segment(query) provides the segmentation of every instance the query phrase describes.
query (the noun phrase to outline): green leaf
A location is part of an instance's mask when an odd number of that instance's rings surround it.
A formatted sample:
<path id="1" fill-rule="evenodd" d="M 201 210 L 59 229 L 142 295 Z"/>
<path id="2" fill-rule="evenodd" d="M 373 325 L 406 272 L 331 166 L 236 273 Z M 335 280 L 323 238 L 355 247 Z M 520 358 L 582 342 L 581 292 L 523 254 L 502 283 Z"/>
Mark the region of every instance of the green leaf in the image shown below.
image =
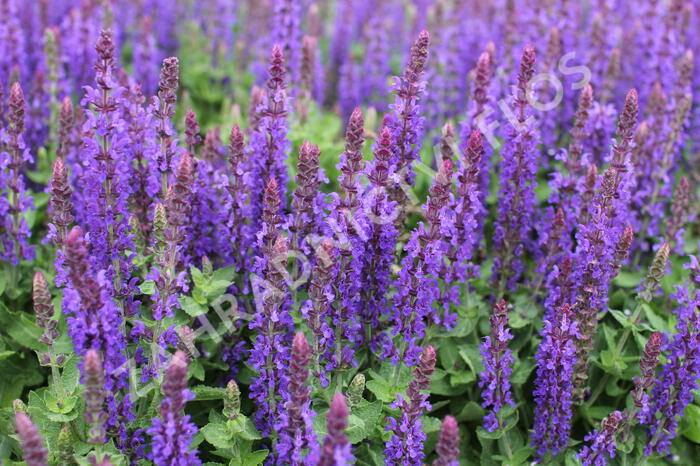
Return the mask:
<path id="1" fill-rule="evenodd" d="M 44 393 L 44 402 L 48 410 L 54 413 L 65 414 L 70 413 L 75 407 L 79 398 L 78 396 L 60 397 L 55 396 L 51 390 L 46 390 Z"/>
<path id="2" fill-rule="evenodd" d="M 468 401 L 465 405 L 461 411 L 456 417 L 458 421 L 465 421 L 469 422 L 480 421 L 483 419 L 484 414 L 484 410 L 478 402 L 472 401 Z"/>
<path id="3" fill-rule="evenodd" d="M 256 440 L 262 438 L 260 434 L 256 429 L 252 421 L 242 414 L 235 419 L 229 420 L 227 424 L 230 431 L 236 436 L 245 440 Z"/>
<path id="4" fill-rule="evenodd" d="M 190 270 L 191 276 L 196 287 L 203 288 L 205 285 L 206 287 L 207 279 L 204 275 L 200 270 L 193 266 L 190 266 Z"/>
<path id="5" fill-rule="evenodd" d="M 155 292 L 155 284 L 154 280 L 145 280 L 140 286 L 139 284 L 139 289 L 142 294 L 149 295 L 153 295 Z"/>
<path id="6" fill-rule="evenodd" d="M 637 287 L 640 283 L 642 279 L 643 275 L 639 272 L 635 272 L 621 271 L 614 280 L 614 283 L 618 286 L 624 288 L 633 288 Z"/>
<path id="7" fill-rule="evenodd" d="M 683 436 L 696 443 L 700 443 L 700 407 L 696 404 L 691 404 L 686 407 L 685 413 L 681 420 L 680 429 Z"/>
<path id="8" fill-rule="evenodd" d="M 207 308 L 201 305 L 194 300 L 190 297 L 186 296 L 180 296 L 178 300 L 183 310 L 190 316 L 195 317 L 205 314 L 207 312 Z"/>
<path id="9" fill-rule="evenodd" d="M 367 438 L 371 435 L 375 428 L 382 411 L 383 402 L 379 400 L 370 403 L 365 400 L 361 400 L 359 404 L 353 409 L 348 419 L 348 427 L 346 431 L 349 441 L 354 444 L 359 442 Z"/>
<path id="10" fill-rule="evenodd" d="M 203 427 L 201 431 L 206 441 L 217 448 L 223 449 L 232 447 L 233 437 L 233 433 L 231 432 L 226 424 L 217 424 L 208 424 Z"/>

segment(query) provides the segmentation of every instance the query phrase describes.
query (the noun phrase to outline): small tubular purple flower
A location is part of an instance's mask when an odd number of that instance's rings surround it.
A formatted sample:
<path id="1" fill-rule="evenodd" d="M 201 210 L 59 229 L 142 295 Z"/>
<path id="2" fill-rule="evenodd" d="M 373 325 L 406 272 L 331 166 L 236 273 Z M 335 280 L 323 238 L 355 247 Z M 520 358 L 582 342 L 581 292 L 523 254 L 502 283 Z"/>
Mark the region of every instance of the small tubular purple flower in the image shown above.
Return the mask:
<path id="1" fill-rule="evenodd" d="M 584 440 L 591 443 L 590 446 L 586 444 L 576 456 L 581 461 L 584 466 L 604 466 L 608 464 L 608 459 L 616 457 L 616 436 L 622 426 L 623 414 L 619 411 L 614 411 L 601 422 L 600 429 L 587 434 Z"/>
<path id="2" fill-rule="evenodd" d="M 196 154 L 197 149 L 202 140 L 200 134 L 200 129 L 196 115 L 192 109 L 188 109 L 186 113 L 185 124 L 185 139 L 187 150 L 190 154 Z"/>
<path id="3" fill-rule="evenodd" d="M 393 409 L 398 409 L 400 417 L 398 420 L 390 416 L 386 430 L 394 432 L 392 436 L 386 443 L 386 447 L 384 452 L 386 464 L 392 466 L 420 466 L 424 457 L 423 449 L 426 436 L 422 428 L 421 417 L 425 409 L 429 410 L 431 405 L 428 401 L 428 394 L 423 393 L 430 386 L 430 376 L 434 371 L 436 360 L 436 352 L 432 346 L 427 346 L 421 356 L 420 361 L 413 372 L 413 379 L 409 382 L 406 397 L 398 394 L 398 400 L 391 405 Z"/>
<path id="4" fill-rule="evenodd" d="M 97 274 L 93 273 L 88 257 L 86 242 L 80 227 L 74 227 L 67 236 L 64 245 L 68 281 L 68 285 L 64 290 L 62 309 L 67 314 L 68 332 L 78 355 L 84 355 L 90 349 L 95 349 L 101 354 L 105 375 L 105 390 L 107 394 L 108 429 L 118 429 L 123 434 L 124 422 L 129 420 L 131 414 L 127 412 L 130 405 L 128 395 L 120 399 L 119 392 L 128 387 L 128 371 L 120 370 L 126 361 L 126 340 L 121 330 L 122 321 L 121 314 L 110 293 L 111 285 L 106 279 L 103 271 Z M 85 378 L 85 368 L 81 366 L 81 373 Z"/>
<path id="5" fill-rule="evenodd" d="M 466 282 L 478 274 L 478 266 L 472 263 L 481 238 L 478 219 L 485 210 L 482 201 L 482 197 L 479 190 L 481 162 L 484 151 L 482 134 L 476 129 L 470 136 L 457 172 L 456 195 L 450 209 L 454 216 L 454 228 L 450 229 L 448 237 L 447 257 L 448 261 L 444 261 L 440 270 L 441 288 L 439 303 L 443 303 L 444 310 L 440 320 L 444 327 L 451 328 L 456 320 L 456 315 L 451 312 L 450 306 L 460 306 L 460 293 L 459 284 Z"/>
<path id="6" fill-rule="evenodd" d="M 255 315 L 249 327 L 257 332 L 253 346 L 256 350 L 250 352 L 249 363 L 257 373 L 253 376 L 250 386 L 250 397 L 256 403 L 255 423 L 263 436 L 276 435 L 274 428 L 279 419 L 281 407 L 279 402 L 286 394 L 288 381 L 287 370 L 293 322 L 289 311 L 291 299 L 285 277 L 289 258 L 289 248 L 286 238 L 280 233 L 273 237 L 273 243 L 263 249 L 263 256 L 257 257 L 255 267 L 262 276 L 262 280 L 255 278 L 253 284 L 259 289 Z"/>
<path id="7" fill-rule="evenodd" d="M 84 376 L 83 382 L 85 387 L 84 396 L 86 406 L 85 409 L 85 418 L 88 425 L 88 443 L 99 444 L 104 444 L 106 440 L 105 424 L 107 420 L 107 414 L 104 409 L 106 395 L 104 387 L 104 372 L 101 359 L 99 354 L 95 349 L 91 349 L 86 352 L 83 364 Z"/>
<path id="8" fill-rule="evenodd" d="M 259 219 L 262 208 L 262 195 L 264 191 L 264 186 L 270 178 L 274 178 L 278 186 L 280 201 L 286 205 L 286 189 L 288 178 L 286 163 L 290 143 L 287 137 L 288 128 L 287 117 L 289 111 L 286 93 L 286 82 L 285 59 L 281 48 L 275 44 L 271 51 L 269 59 L 267 90 L 266 94 L 261 94 L 260 103 L 256 109 L 259 119 L 251 134 L 248 149 L 250 166 L 248 170 L 251 174 L 249 181 L 249 190 L 251 194 L 251 216 L 254 220 L 254 226 L 257 231 L 260 227 Z"/>
<path id="9" fill-rule="evenodd" d="M 335 249 L 330 239 L 323 238 L 316 252 L 316 259 L 311 274 L 308 290 L 310 301 L 306 303 L 303 314 L 307 319 L 307 324 L 313 335 L 312 341 L 314 365 L 314 375 L 320 379 L 323 385 L 328 384 L 327 370 L 321 370 L 321 361 L 328 361 L 331 357 L 331 349 L 333 345 L 332 330 L 327 321 L 330 311 L 330 304 L 334 297 L 334 292 L 332 284 L 336 267 L 335 258 Z"/>
<path id="10" fill-rule="evenodd" d="M 18 411 L 15 415 L 15 425 L 24 455 L 24 459 L 28 466 L 47 466 L 48 452 L 44 446 L 43 440 L 36 426 L 25 412 Z"/>
<path id="11" fill-rule="evenodd" d="M 228 163 L 230 175 L 226 187 L 229 198 L 226 200 L 230 214 L 227 220 L 228 242 L 233 250 L 229 252 L 239 273 L 249 263 L 249 251 L 254 244 L 254 235 L 247 221 L 249 209 L 248 201 L 250 195 L 244 170 L 245 162 L 245 146 L 244 135 L 238 126 L 234 124 L 229 137 L 229 154 Z"/>
<path id="12" fill-rule="evenodd" d="M 174 162 L 177 152 L 177 141 L 174 137 L 176 134 L 172 125 L 172 119 L 175 114 L 175 107 L 177 100 L 177 92 L 179 85 L 179 61 L 175 56 L 163 59 L 157 93 L 153 98 L 149 109 L 157 121 L 156 135 L 160 144 L 155 149 L 152 159 L 161 174 L 162 184 L 161 193 L 161 199 L 164 199 L 168 191 L 169 176 L 174 170 Z"/>
<path id="13" fill-rule="evenodd" d="M 88 161 L 83 178 L 84 186 L 83 213 L 87 231 L 90 237 L 90 258 L 96 269 L 104 269 L 109 279 L 113 282 L 115 295 L 127 303 L 132 290 L 130 276 L 133 264 L 127 251 L 133 251 L 133 238 L 128 225 L 128 200 L 132 187 L 129 182 L 132 157 L 125 149 L 127 138 L 125 120 L 118 108 L 123 90 L 116 78 L 117 64 L 115 58 L 115 46 L 112 30 L 101 30 L 95 49 L 97 57 L 95 64 L 95 87 L 86 86 L 82 104 L 86 111 L 87 118 L 83 128 L 87 135 L 80 155 Z"/>
<path id="14" fill-rule="evenodd" d="M 179 349 L 173 356 L 165 374 L 162 389 L 164 398 L 159 407 L 160 417 L 152 418 L 152 426 L 146 431 L 151 437 L 151 450 L 150 459 L 158 466 L 195 466 L 201 464 L 196 450 L 190 450 L 190 444 L 198 428 L 190 420 L 190 415 L 182 415 L 186 403 L 195 397 L 187 388 L 188 359 Z"/>
<path id="15" fill-rule="evenodd" d="M 532 436 L 533 446 L 541 458 L 548 452 L 556 454 L 567 445 L 570 433 L 572 416 L 573 372 L 576 361 L 576 350 L 575 341 L 578 337 L 577 324 L 574 320 L 570 306 L 565 304 L 544 322 L 544 326 L 541 332 L 542 338 L 535 357 L 537 364 L 534 395 L 536 405 L 534 427 Z"/>
<path id="16" fill-rule="evenodd" d="M 524 268 L 522 257 L 526 246 L 526 242 L 533 225 L 533 210 L 535 206 L 535 177 L 538 167 L 538 156 L 540 151 L 536 149 L 540 136 L 534 125 L 534 119 L 529 114 L 529 104 L 527 96 L 527 87 L 534 74 L 535 60 L 535 49 L 528 45 L 523 51 L 519 73 L 512 97 L 515 105 L 516 120 L 509 124 L 504 146 L 501 152 L 502 160 L 500 171 L 501 187 L 499 192 L 498 213 L 494 234 L 494 250 L 496 254 L 494 261 L 493 281 L 497 287 L 496 299 L 500 299 L 508 290 L 514 289 Z"/>
<path id="17" fill-rule="evenodd" d="M 514 360 L 511 352 L 508 347 L 508 342 L 514 338 L 508 326 L 508 312 L 506 302 L 502 299 L 494 308 L 490 317 L 491 329 L 491 335 L 484 338 L 484 342 L 479 346 L 485 370 L 480 374 L 479 385 L 482 389 L 482 396 L 483 400 L 482 407 L 491 409 L 484 419 L 484 427 L 487 431 L 491 432 L 504 427 L 499 417 L 500 410 L 506 405 L 515 406 L 510 389 L 510 377 Z"/>
<path id="18" fill-rule="evenodd" d="M 317 145 L 304 141 L 300 147 L 297 167 L 296 188 L 293 192 L 291 206 L 294 213 L 294 219 L 289 228 L 292 234 L 291 244 L 294 250 L 300 249 L 306 253 L 309 249 L 307 236 L 312 233 L 316 233 L 315 226 L 319 226 L 318 218 L 321 212 L 322 195 L 319 190 L 322 176 L 319 164 L 320 153 Z"/>
<path id="19" fill-rule="evenodd" d="M 28 243 L 31 233 L 23 214 L 32 208 L 32 198 L 28 195 L 22 170 L 25 165 L 32 162 L 32 158 L 22 136 L 25 128 L 25 100 L 23 90 L 18 82 L 14 82 L 10 90 L 8 101 L 7 121 L 8 125 L 0 134 L 3 140 L 3 148 L 7 155 L 3 154 L 0 165 L 4 169 L 8 169 L 6 173 L 0 172 L 0 187 L 4 192 L 4 198 L 0 198 L 0 212 L 3 218 L 0 222 L 3 231 L 0 237 L 0 257 L 14 265 L 18 264 L 21 259 L 31 260 L 34 256 L 34 247 Z"/>
<path id="20" fill-rule="evenodd" d="M 684 229 L 689 217 L 689 206 L 690 190 L 688 178 L 683 175 L 680 180 L 674 193 L 670 208 L 671 215 L 666 224 L 665 233 L 665 238 L 673 247 L 674 251 L 680 251 L 684 245 L 683 236 L 685 231 Z"/>
<path id="21" fill-rule="evenodd" d="M 45 277 L 41 270 L 34 273 L 33 284 L 33 290 L 32 294 L 34 311 L 36 316 L 36 320 L 37 326 L 43 329 L 43 333 L 39 340 L 43 343 L 50 345 L 58 338 L 59 332 L 57 328 L 57 321 L 53 319 L 54 313 L 54 307 L 51 300 L 51 297 Z"/>
<path id="22" fill-rule="evenodd" d="M 72 212 L 72 201 L 71 203 L 72 190 L 69 182 L 67 170 L 61 157 L 57 157 L 54 163 L 49 188 L 50 186 L 49 216 L 51 221 L 51 225 L 55 228 L 54 240 L 58 245 L 62 244 L 68 230 L 69 225 L 73 222 L 74 218 Z"/>
<path id="23" fill-rule="evenodd" d="M 393 142 L 391 130 L 385 126 L 380 129 L 374 148 L 374 160 L 366 162 L 365 172 L 371 186 L 363 194 L 363 210 L 372 222 L 368 224 L 369 231 L 366 250 L 363 256 L 362 273 L 368 279 L 361 292 L 361 315 L 369 334 L 369 342 L 375 350 L 377 344 L 372 341 L 372 334 L 379 326 L 380 316 L 386 312 L 386 296 L 390 283 L 391 271 L 398 232 L 394 224 L 398 214 L 395 202 L 390 201 L 388 189 L 389 179 L 393 172 L 391 163 Z"/>
<path id="24" fill-rule="evenodd" d="M 286 64 L 290 77 L 292 83 L 298 83 L 299 79 L 301 55 L 301 44 L 302 40 L 301 33 L 302 6 L 303 2 L 299 0 L 274 0 L 273 4 L 274 12 L 273 20 L 272 43 L 279 45 L 286 58 Z"/>
<path id="25" fill-rule="evenodd" d="M 431 186 L 426 204 L 423 208 L 426 221 L 420 223 L 414 231 L 405 247 L 407 254 L 401 261 L 401 269 L 395 282 L 396 293 L 394 297 L 393 312 L 389 317 L 392 336 L 400 335 L 400 345 L 385 345 L 384 357 L 391 356 L 394 365 L 403 362 L 409 366 L 415 365 L 420 349 L 416 343 L 424 336 L 426 326 L 432 323 L 439 323 L 439 316 L 433 306 L 434 297 L 439 295 L 438 282 L 432 278 L 438 276 L 445 251 L 445 243 L 442 239 L 444 225 L 449 223 L 446 213 L 452 202 L 452 182 L 453 168 L 452 161 L 448 159 L 442 162 Z"/>
<path id="26" fill-rule="evenodd" d="M 459 431 L 457 422 L 453 416 L 446 415 L 441 425 L 438 442 L 435 448 L 438 457 L 433 461 L 432 466 L 458 466 L 457 458 L 459 454 Z"/>
<path id="27" fill-rule="evenodd" d="M 318 462 L 319 449 L 317 440 L 313 430 L 313 418 L 315 414 L 311 409 L 311 387 L 309 383 L 309 366 L 312 356 L 311 349 L 306 338 L 302 332 L 297 332 L 292 344 L 291 359 L 288 370 L 288 389 L 286 395 L 286 401 L 281 411 L 281 419 L 276 428 L 280 433 L 280 440 L 277 446 L 277 455 L 276 460 L 285 464 L 299 465 L 306 464 L 312 465 Z"/>
<path id="28" fill-rule="evenodd" d="M 682 416 L 686 406 L 693 401 L 693 392 L 697 387 L 697 375 L 700 370 L 700 314 L 700 293 L 689 291 L 687 286 L 678 286 L 674 297 L 678 304 L 674 312 L 678 320 L 675 333 L 663 347 L 664 352 L 668 352 L 667 358 L 656 378 L 650 397 L 639 413 L 639 422 L 647 428 L 649 440 L 645 448 L 645 455 L 658 454 L 669 454 L 671 442 L 675 437 L 678 426 L 678 418 Z"/>
<path id="29" fill-rule="evenodd" d="M 649 338 L 646 343 L 639 364 L 642 376 L 638 376 L 633 379 L 634 384 L 634 388 L 631 395 L 636 408 L 640 409 L 646 406 L 648 402 L 648 396 L 645 391 L 654 384 L 655 369 L 658 364 L 658 358 L 661 352 L 663 340 L 663 335 L 659 332 L 654 332 Z"/>
<path id="30" fill-rule="evenodd" d="M 351 453 L 351 446 L 344 432 L 348 425 L 348 417 L 349 413 L 343 394 L 337 393 L 333 397 L 329 411 L 326 416 L 327 421 L 326 425 L 327 429 L 327 434 L 324 438 L 319 461 L 319 466 L 344 466 L 352 464 L 354 459 Z"/>
<path id="31" fill-rule="evenodd" d="M 422 80 L 428 56 L 428 50 L 430 42 L 430 34 L 425 30 L 420 32 L 410 51 L 410 57 L 402 76 L 396 78 L 391 90 L 395 92 L 395 101 L 390 107 L 390 112 L 387 116 L 388 127 L 392 133 L 394 144 L 392 148 L 393 157 L 392 162 L 395 167 L 395 171 L 400 178 L 399 183 L 413 184 L 415 175 L 411 165 L 418 157 L 421 147 L 424 129 L 424 117 L 420 117 L 420 101 L 424 91 L 426 83 Z M 407 200 L 406 193 L 397 185 L 392 187 L 392 199 L 403 205 Z"/>

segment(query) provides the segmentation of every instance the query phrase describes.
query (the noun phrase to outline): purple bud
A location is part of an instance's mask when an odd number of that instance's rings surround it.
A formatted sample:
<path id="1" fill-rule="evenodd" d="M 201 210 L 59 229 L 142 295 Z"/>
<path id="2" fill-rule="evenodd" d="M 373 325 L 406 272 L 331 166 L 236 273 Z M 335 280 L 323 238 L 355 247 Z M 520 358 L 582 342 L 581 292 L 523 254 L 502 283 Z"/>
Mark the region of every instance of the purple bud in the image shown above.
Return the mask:
<path id="1" fill-rule="evenodd" d="M 86 352 L 83 368 L 84 374 L 84 378 L 83 382 L 85 387 L 84 396 L 86 405 L 85 412 L 86 422 L 89 426 L 87 442 L 95 444 L 104 444 L 106 441 L 105 423 L 107 419 L 107 415 L 104 409 L 104 405 L 106 396 L 104 389 L 104 373 L 101 358 L 98 351 L 91 349 Z"/>
<path id="2" fill-rule="evenodd" d="M 438 442 L 435 448 L 438 458 L 432 462 L 432 466 L 455 466 L 459 463 L 456 460 L 459 454 L 459 431 L 457 422 L 453 416 L 446 415 L 441 425 Z"/>
<path id="3" fill-rule="evenodd" d="M 20 411 L 15 414 L 15 424 L 27 466 L 47 466 L 47 461 L 48 453 L 43 444 L 43 440 L 36 426 L 26 414 Z"/>
<path id="4" fill-rule="evenodd" d="M 348 425 L 348 416 L 349 414 L 345 400 L 342 394 L 336 393 L 333 397 L 329 411 L 326 416 L 327 422 L 327 434 L 324 439 L 320 457 L 319 466 L 333 466 L 347 464 L 351 464 L 354 459 L 351 453 L 351 446 L 344 432 Z"/>
<path id="5" fill-rule="evenodd" d="M 54 308 L 51 301 L 51 297 L 45 277 L 41 271 L 36 271 L 33 280 L 33 301 L 34 311 L 36 316 L 37 326 L 45 330 L 40 338 L 40 342 L 50 345 L 58 338 L 59 334 L 58 330 L 56 329 L 57 321 L 53 320 L 54 312 Z"/>

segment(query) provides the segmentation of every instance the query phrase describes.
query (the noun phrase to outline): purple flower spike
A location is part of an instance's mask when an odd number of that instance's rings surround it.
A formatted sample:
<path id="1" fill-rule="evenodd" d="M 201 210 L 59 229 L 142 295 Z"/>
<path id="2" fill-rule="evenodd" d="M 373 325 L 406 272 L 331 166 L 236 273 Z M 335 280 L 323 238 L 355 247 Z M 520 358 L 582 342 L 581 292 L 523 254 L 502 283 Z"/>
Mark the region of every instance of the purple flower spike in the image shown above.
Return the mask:
<path id="1" fill-rule="evenodd" d="M 182 415 L 186 403 L 195 397 L 187 388 L 188 359 L 180 349 L 173 356 L 165 374 L 162 389 L 164 397 L 159 408 L 160 417 L 152 418 L 152 426 L 146 431 L 152 437 L 150 458 L 156 466 L 196 466 L 201 464 L 196 450 L 190 451 L 190 445 L 193 437 L 197 431 L 197 427 L 190 421 L 190 415 Z"/>
<path id="2" fill-rule="evenodd" d="M 351 453 L 351 446 L 344 432 L 348 425 L 348 416 L 349 414 L 345 399 L 342 394 L 336 393 L 333 397 L 329 411 L 326 416 L 327 420 L 327 434 L 324 439 L 319 462 L 319 466 L 344 466 L 352 464 L 354 459 Z"/>
<path id="3" fill-rule="evenodd" d="M 459 431 L 457 422 L 454 417 L 447 415 L 442 422 L 438 442 L 436 446 L 437 459 L 433 461 L 432 466 L 458 466 L 457 458 L 459 454 Z"/>
<path id="4" fill-rule="evenodd" d="M 25 413 L 20 411 L 15 414 L 15 424 L 22 448 L 27 466 L 47 466 L 48 453 L 43 443 L 43 440 L 36 426 L 29 417 Z"/>
<path id="5" fill-rule="evenodd" d="M 105 423 L 107 419 L 107 414 L 104 409 L 106 394 L 104 390 L 104 373 L 101 359 L 99 354 L 94 348 L 87 351 L 84 360 L 84 380 L 85 390 L 84 395 L 86 407 L 85 410 L 85 419 L 89 427 L 87 442 L 95 444 L 104 444 L 106 440 Z"/>
<path id="6" fill-rule="evenodd" d="M 608 464 L 609 459 L 616 457 L 616 436 L 622 426 L 623 414 L 619 411 L 614 411 L 601 422 L 601 426 L 599 430 L 595 430 L 584 437 L 586 441 L 592 444 L 584 446 L 576 456 L 581 461 L 584 466 L 604 466 Z"/>
<path id="7" fill-rule="evenodd" d="M 24 218 L 24 213 L 32 208 L 32 198 L 28 195 L 22 170 L 25 165 L 32 162 L 32 158 L 22 136 L 25 128 L 25 99 L 23 91 L 18 82 L 14 82 L 11 88 L 8 100 L 7 127 L 0 131 L 0 137 L 3 141 L 3 151 L 0 164 L 0 187 L 4 193 L 4 197 L 0 199 L 0 228 L 0 259 L 7 261 L 14 265 L 19 264 L 20 259 L 31 260 L 34 256 L 34 247 L 27 243 L 31 235 L 29 227 Z"/>
<path id="8" fill-rule="evenodd" d="M 484 427 L 487 431 L 492 432 L 504 426 L 499 418 L 499 411 L 506 405 L 515 406 L 510 389 L 510 377 L 514 360 L 511 352 L 508 348 L 508 342 L 514 338 L 508 326 L 508 312 L 506 302 L 502 299 L 494 308 L 490 318 L 491 328 L 491 335 L 486 337 L 480 347 L 485 369 L 480 376 L 479 385 L 482 389 L 483 407 L 491 409 L 484 419 Z"/>
<path id="9" fill-rule="evenodd" d="M 73 221 L 71 195 L 72 197 L 72 190 L 69 181 L 67 170 L 61 157 L 57 157 L 54 163 L 50 183 L 50 193 L 49 214 L 51 221 L 51 227 L 54 241 L 58 245 L 62 244 L 68 231 L 68 227 Z"/>
<path id="10" fill-rule="evenodd" d="M 398 401 L 392 403 L 391 408 L 399 410 L 401 416 L 398 420 L 390 416 L 386 430 L 394 432 L 392 436 L 387 442 L 384 453 L 386 464 L 392 466 L 420 466 L 424 457 L 423 446 L 426 436 L 422 428 L 421 417 L 424 411 L 429 410 L 431 406 L 428 400 L 428 394 L 423 393 L 430 386 L 430 376 L 434 371 L 436 360 L 436 352 L 432 346 L 427 346 L 423 352 L 419 363 L 413 373 L 413 378 L 409 383 L 406 396 L 398 395 Z"/>
<path id="11" fill-rule="evenodd" d="M 576 356 L 575 341 L 578 337 L 577 323 L 575 322 L 569 305 L 563 305 L 545 322 L 541 333 L 542 339 L 535 357 L 537 364 L 537 372 L 533 394 L 536 403 L 534 429 L 532 437 L 534 447 L 541 458 L 547 453 L 556 454 L 567 445 L 571 428 L 573 385 L 572 379 Z"/>
<path id="12" fill-rule="evenodd" d="M 39 340 L 43 343 L 50 345 L 58 338 L 59 332 L 56 327 L 58 322 L 53 319 L 54 313 L 54 307 L 52 303 L 49 289 L 44 274 L 40 271 L 36 271 L 33 280 L 33 290 L 32 294 L 34 311 L 35 311 L 37 326 L 43 329 L 43 333 Z"/>
<path id="13" fill-rule="evenodd" d="M 289 383 L 284 406 L 281 412 L 281 419 L 276 428 L 280 433 L 280 440 L 277 446 L 277 462 L 295 465 L 307 464 L 312 465 L 318 462 L 319 449 L 317 440 L 313 430 L 313 418 L 315 414 L 311 409 L 311 387 L 309 383 L 309 366 L 312 355 L 311 349 L 306 338 L 302 332 L 297 332 L 292 345 L 291 360 L 289 367 Z"/>
<path id="14" fill-rule="evenodd" d="M 523 51 L 517 82 L 513 92 L 512 100 L 515 106 L 515 120 L 510 122 L 502 151 L 502 161 L 500 170 L 501 186 L 499 193 L 498 212 L 494 235 L 494 249 L 495 253 L 493 281 L 497 288 L 496 298 L 500 299 L 508 291 L 514 289 L 524 269 L 524 265 L 521 258 L 527 245 L 526 241 L 533 226 L 535 202 L 535 178 L 538 168 L 539 151 L 536 147 L 540 138 L 539 133 L 535 126 L 535 119 L 530 116 L 530 107 L 527 95 L 529 83 L 534 74 L 535 60 L 535 49 L 528 45 Z"/>
<path id="15" fill-rule="evenodd" d="M 410 50 L 410 57 L 402 76 L 395 78 L 395 83 L 391 90 L 395 92 L 395 101 L 390 107 L 391 111 L 387 116 L 388 127 L 391 131 L 394 141 L 392 162 L 399 177 L 399 183 L 413 184 L 415 176 L 411 165 L 418 157 L 424 130 L 425 118 L 420 115 L 420 103 L 426 84 L 423 77 L 428 56 L 428 50 L 430 42 L 430 34 L 424 30 L 419 35 Z M 392 199 L 403 205 L 408 199 L 401 186 L 397 184 L 392 186 Z"/>

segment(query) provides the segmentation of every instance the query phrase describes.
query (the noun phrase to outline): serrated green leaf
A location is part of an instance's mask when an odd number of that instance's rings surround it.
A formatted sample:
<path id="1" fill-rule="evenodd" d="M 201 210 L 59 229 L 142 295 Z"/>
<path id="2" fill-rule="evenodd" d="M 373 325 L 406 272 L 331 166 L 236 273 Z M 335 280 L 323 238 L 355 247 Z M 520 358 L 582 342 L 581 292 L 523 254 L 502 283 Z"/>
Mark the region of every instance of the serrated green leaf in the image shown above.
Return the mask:
<path id="1" fill-rule="evenodd" d="M 196 287 L 203 288 L 207 284 L 207 279 L 201 271 L 194 266 L 190 266 L 190 273 L 194 283 Z"/>
<path id="2" fill-rule="evenodd" d="M 233 434 L 238 437 L 245 440 L 256 440 L 261 438 L 260 433 L 256 429 L 252 421 L 244 415 L 240 415 L 236 418 L 227 422 L 228 427 Z"/>
<path id="3" fill-rule="evenodd" d="M 348 427 L 346 432 L 349 440 L 352 444 L 357 443 L 367 438 L 371 435 L 375 428 L 382 411 L 383 402 L 379 400 L 370 403 L 365 400 L 361 400 L 359 404 L 353 409 L 348 419 Z"/>
<path id="4" fill-rule="evenodd" d="M 180 296 L 178 300 L 183 310 L 190 316 L 195 317 L 205 314 L 207 312 L 207 308 L 201 305 L 189 296 Z"/>
<path id="5" fill-rule="evenodd" d="M 696 443 L 700 443 L 700 406 L 695 404 L 691 404 L 686 407 L 680 426 L 681 432 L 683 436 Z"/>
<path id="6" fill-rule="evenodd" d="M 206 441 L 217 448 L 225 449 L 232 447 L 233 439 L 233 433 L 231 432 L 226 424 L 208 424 L 201 428 L 201 431 Z"/>
<path id="7" fill-rule="evenodd" d="M 142 294 L 149 295 L 153 295 L 155 292 L 155 284 L 154 280 L 145 280 L 140 286 L 139 284 L 139 289 Z"/>

